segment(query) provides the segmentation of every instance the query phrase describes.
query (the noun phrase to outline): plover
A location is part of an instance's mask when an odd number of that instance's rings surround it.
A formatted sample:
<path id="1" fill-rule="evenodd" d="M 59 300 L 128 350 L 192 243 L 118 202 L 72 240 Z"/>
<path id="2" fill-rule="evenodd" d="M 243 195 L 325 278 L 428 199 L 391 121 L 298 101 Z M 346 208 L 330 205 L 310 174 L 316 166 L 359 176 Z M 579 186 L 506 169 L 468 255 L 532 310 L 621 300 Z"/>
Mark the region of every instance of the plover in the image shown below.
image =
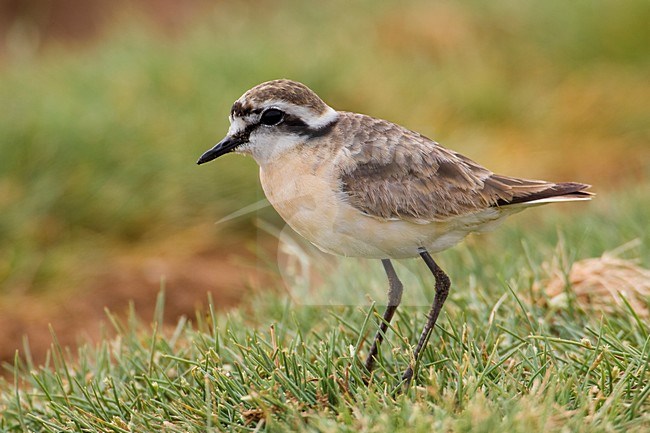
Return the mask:
<path id="1" fill-rule="evenodd" d="M 572 182 L 558 183 L 517 178 L 495 174 L 468 158 L 420 134 L 388 121 L 361 114 L 334 110 L 303 83 L 283 79 L 262 83 L 245 92 L 233 105 L 229 115 L 230 126 L 226 137 L 200 157 L 197 163 L 203 164 L 230 152 L 251 155 L 259 165 L 261 185 L 270 203 L 294 230 L 323 251 L 339 255 L 381 259 L 389 284 L 387 307 L 365 362 L 366 371 L 372 371 L 380 345 L 401 299 L 403 288 L 390 259 L 421 257 L 435 278 L 435 295 L 426 323 L 413 352 L 413 362 L 401 376 L 406 383 L 410 382 L 421 351 L 427 343 L 449 291 L 451 281 L 430 255 L 451 247 L 472 232 L 482 232 L 492 228 L 506 217 L 527 207 L 553 202 L 587 200 L 592 197 L 586 184 Z"/>

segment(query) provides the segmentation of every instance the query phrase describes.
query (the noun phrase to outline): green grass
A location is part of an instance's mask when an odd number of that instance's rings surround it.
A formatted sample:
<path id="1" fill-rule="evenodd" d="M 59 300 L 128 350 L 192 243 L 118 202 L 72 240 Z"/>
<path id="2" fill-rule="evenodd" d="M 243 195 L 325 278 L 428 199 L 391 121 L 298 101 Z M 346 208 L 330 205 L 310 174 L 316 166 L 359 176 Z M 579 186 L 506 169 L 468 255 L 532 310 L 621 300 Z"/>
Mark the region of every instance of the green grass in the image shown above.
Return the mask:
<path id="1" fill-rule="evenodd" d="M 452 292 L 430 344 L 424 352 L 414 386 L 401 394 L 399 376 L 407 365 L 427 308 L 407 306 L 399 310 L 381 352 L 382 360 L 367 387 L 361 362 L 379 319 L 368 306 L 309 306 L 290 302 L 282 292 L 256 293 L 248 303 L 230 313 L 198 312 L 193 320 L 182 319 L 174 329 L 160 329 L 164 312 L 164 294 L 159 299 L 154 325 L 140 324 L 134 312 L 125 323 L 108 314 L 115 335 L 70 353 L 54 341 L 51 355 L 43 368 L 18 359 L 13 384 L 0 382 L 0 427 L 3 431 L 168 432 L 237 431 L 365 431 L 552 432 L 645 432 L 650 426 L 650 325 L 624 304 L 603 315 L 597 307 L 608 300 L 599 298 L 590 305 L 577 303 L 567 286 L 568 304 L 551 307 L 531 301 L 532 285 L 545 281 L 540 265 L 558 253 L 571 262 L 600 253 L 604 244 L 611 247 L 638 237 L 642 246 L 631 254 L 647 264 L 650 257 L 648 233 L 640 224 L 650 219 L 646 188 L 616 197 L 616 210 L 607 204 L 615 197 L 601 194 L 593 204 L 576 204 L 563 213 L 548 208 L 530 210 L 493 234 L 471 239 L 468 243 L 440 255 L 439 261 L 452 277 Z M 379 264 L 342 259 L 338 271 L 316 289 L 336 298 L 351 290 L 365 293 L 386 286 Z M 400 262 L 398 273 L 416 275 L 416 281 L 405 280 L 407 293 L 426 286 L 431 297 L 431 278 L 417 260 Z M 637 224 L 627 222 L 612 229 L 611 220 L 620 213 L 633 217 Z"/>

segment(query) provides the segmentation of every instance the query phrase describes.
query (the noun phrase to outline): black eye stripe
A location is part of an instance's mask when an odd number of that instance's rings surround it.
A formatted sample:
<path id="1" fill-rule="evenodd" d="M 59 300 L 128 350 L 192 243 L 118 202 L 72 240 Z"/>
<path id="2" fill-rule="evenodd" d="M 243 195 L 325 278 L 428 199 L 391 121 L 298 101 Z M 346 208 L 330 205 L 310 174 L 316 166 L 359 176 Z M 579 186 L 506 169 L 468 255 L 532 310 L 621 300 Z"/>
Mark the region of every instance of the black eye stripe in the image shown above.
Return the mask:
<path id="1" fill-rule="evenodd" d="M 244 141 L 248 142 L 251 134 L 255 131 L 262 129 L 269 132 L 269 126 L 274 126 L 273 130 L 277 130 L 286 133 L 298 135 L 308 140 L 311 139 L 321 137 L 329 133 L 338 122 L 338 119 L 335 119 L 331 122 L 321 127 L 315 128 L 310 126 L 298 116 L 283 112 L 283 116 L 280 122 L 274 125 L 265 125 L 260 121 L 256 123 L 249 124 L 241 131 L 237 135 Z M 250 113 L 263 111 L 259 109 L 248 112 Z"/>
<path id="2" fill-rule="evenodd" d="M 258 125 L 248 125 L 242 130 L 236 133 L 234 136 L 244 143 L 245 143 L 249 142 L 250 136 L 252 132 L 256 129 Z"/>
<path id="3" fill-rule="evenodd" d="M 313 139 L 321 137 L 326 135 L 331 132 L 334 127 L 338 122 L 338 119 L 337 119 L 319 128 L 307 127 L 302 134 L 304 136 L 308 139 Z"/>
<path id="4" fill-rule="evenodd" d="M 285 116 L 283 124 L 295 130 L 307 129 L 308 125 L 301 119 L 299 117 L 287 114 Z"/>

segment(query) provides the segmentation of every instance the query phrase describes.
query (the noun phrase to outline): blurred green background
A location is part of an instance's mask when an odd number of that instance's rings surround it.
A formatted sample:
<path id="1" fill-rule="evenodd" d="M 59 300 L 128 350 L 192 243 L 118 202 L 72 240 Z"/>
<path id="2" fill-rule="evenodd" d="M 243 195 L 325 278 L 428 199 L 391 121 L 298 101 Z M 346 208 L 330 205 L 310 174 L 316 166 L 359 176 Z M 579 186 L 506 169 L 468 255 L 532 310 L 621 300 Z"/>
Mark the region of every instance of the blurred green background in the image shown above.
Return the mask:
<path id="1" fill-rule="evenodd" d="M 9 360 L 26 332 L 36 352 L 50 343 L 46 324 L 52 322 L 66 344 L 82 329 L 93 335 L 105 305 L 120 310 L 133 298 L 139 310 L 146 312 L 164 278 L 172 313 L 190 313 L 210 290 L 221 305 L 234 305 L 254 284 L 267 281 L 268 275 L 252 275 L 256 248 L 272 251 L 274 240 L 253 230 L 254 213 L 227 224 L 213 224 L 222 217 L 262 198 L 254 161 L 234 155 L 204 167 L 195 166 L 196 158 L 225 134 L 230 103 L 258 82 L 284 77 L 305 82 L 333 107 L 389 119 L 427 135 L 498 172 L 517 176 L 592 183 L 600 199 L 616 203 L 617 194 L 632 190 L 650 191 L 650 1 L 640 0 L 513 1 L 302 1 L 182 2 L 149 0 L 140 2 L 0 0 L 0 296 L 0 357 Z M 281 224 L 271 209 L 264 209 L 261 217 Z"/>

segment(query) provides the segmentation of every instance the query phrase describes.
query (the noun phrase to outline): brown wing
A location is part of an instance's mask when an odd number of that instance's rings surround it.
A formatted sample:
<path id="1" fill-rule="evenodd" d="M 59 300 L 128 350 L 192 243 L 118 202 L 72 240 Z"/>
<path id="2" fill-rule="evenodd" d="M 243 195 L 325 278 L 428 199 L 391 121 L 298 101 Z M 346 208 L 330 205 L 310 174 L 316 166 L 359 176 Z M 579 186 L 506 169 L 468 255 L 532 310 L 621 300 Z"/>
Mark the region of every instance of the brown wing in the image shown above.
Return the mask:
<path id="1" fill-rule="evenodd" d="M 421 223 L 444 220 L 451 217 L 473 213 L 492 206 L 501 206 L 579 192 L 589 186 L 581 184 L 558 184 L 542 181 L 518 179 L 497 175 L 462 155 L 447 149 L 419 134 L 389 122 L 346 112 L 338 130 L 354 130 L 356 134 L 343 140 L 348 143 L 342 147 L 344 157 L 340 158 L 340 187 L 350 204 L 368 215 L 384 219 L 403 219 Z"/>

